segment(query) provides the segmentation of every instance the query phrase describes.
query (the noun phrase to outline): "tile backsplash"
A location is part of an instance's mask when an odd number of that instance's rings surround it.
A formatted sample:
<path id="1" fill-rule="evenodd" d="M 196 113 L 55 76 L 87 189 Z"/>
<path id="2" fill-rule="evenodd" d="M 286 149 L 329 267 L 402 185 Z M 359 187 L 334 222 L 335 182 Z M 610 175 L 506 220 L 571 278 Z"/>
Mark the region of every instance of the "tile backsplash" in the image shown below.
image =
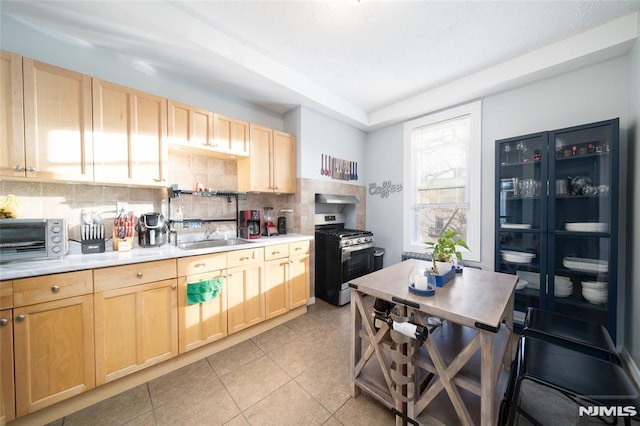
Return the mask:
<path id="1" fill-rule="evenodd" d="M 164 188 L 151 188 L 60 183 L 46 183 L 22 181 L 8 181 L 0 180 L 0 195 L 14 194 L 20 203 L 21 218 L 61 218 L 67 221 L 70 239 L 79 240 L 82 212 L 96 212 L 103 219 L 107 235 L 111 234 L 113 220 L 116 214 L 116 202 L 127 202 L 129 210 L 134 212 L 136 217 L 148 212 L 161 212 L 169 218 L 168 190 Z M 169 184 L 178 184 L 181 189 L 193 189 L 194 184 L 198 182 L 215 190 L 237 191 L 237 168 L 236 161 L 210 157 L 205 157 L 184 152 L 171 150 L 169 160 Z M 182 205 L 185 218 L 215 219 L 230 218 L 230 222 L 216 222 L 199 229 L 180 229 L 178 234 L 200 233 L 208 229 L 213 231 L 217 228 L 230 235 L 235 235 L 236 229 L 235 217 L 236 211 L 235 201 L 216 197 L 208 198 L 187 196 L 171 200 L 171 217 L 175 218 L 178 206 Z M 295 195 L 255 194 L 248 194 L 239 201 L 238 210 L 253 209 L 261 210 L 265 206 L 274 207 L 274 217 L 286 216 L 289 232 L 296 232 Z"/>

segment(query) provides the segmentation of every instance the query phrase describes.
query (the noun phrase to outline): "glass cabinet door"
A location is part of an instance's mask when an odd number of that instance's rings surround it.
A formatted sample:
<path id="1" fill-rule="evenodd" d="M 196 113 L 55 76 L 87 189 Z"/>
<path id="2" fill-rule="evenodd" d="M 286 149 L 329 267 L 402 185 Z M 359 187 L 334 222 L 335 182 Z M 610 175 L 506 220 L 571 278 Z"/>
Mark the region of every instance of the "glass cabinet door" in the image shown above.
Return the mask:
<path id="1" fill-rule="evenodd" d="M 547 217 L 547 132 L 516 138 L 501 140 L 496 145 L 496 157 L 498 164 L 496 171 L 496 238 L 495 271 L 519 275 L 520 279 L 516 289 L 514 318 L 516 322 L 521 322 L 528 306 L 544 306 L 543 295 L 546 265 L 545 254 L 546 235 L 544 233 Z"/>
<path id="2" fill-rule="evenodd" d="M 549 258 L 550 280 L 549 292 L 555 295 L 548 307 L 559 312 L 597 322 L 608 327 L 615 340 L 615 324 L 608 323 L 615 320 L 615 315 L 609 315 L 609 310 L 615 313 L 616 280 L 616 265 L 611 262 L 617 258 L 616 253 L 617 247 L 611 237 L 617 235 L 617 209 L 618 119 L 604 122 L 552 132 L 550 136 L 550 150 L 554 158 L 550 163 L 549 194 L 550 204 L 548 220 L 551 250 Z"/>

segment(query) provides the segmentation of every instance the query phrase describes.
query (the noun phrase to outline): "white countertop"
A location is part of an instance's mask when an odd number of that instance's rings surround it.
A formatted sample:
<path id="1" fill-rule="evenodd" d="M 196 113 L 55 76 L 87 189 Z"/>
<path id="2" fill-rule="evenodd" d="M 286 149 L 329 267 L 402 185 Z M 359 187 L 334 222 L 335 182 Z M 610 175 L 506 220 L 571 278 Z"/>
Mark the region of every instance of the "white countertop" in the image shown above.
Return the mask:
<path id="1" fill-rule="evenodd" d="M 313 236 L 298 234 L 287 234 L 250 240 L 243 244 L 229 246 L 188 250 L 180 249 L 173 245 L 166 244 L 159 247 L 141 247 L 135 246 L 131 251 L 123 252 L 113 251 L 111 241 L 106 241 L 106 249 L 105 253 L 81 254 L 80 242 L 69 241 L 69 254 L 59 258 L 15 261 L 0 264 L 0 280 L 6 280 L 58 273 L 114 266 L 206 254 L 238 250 L 275 244 L 289 243 L 307 240 L 313 240 Z"/>

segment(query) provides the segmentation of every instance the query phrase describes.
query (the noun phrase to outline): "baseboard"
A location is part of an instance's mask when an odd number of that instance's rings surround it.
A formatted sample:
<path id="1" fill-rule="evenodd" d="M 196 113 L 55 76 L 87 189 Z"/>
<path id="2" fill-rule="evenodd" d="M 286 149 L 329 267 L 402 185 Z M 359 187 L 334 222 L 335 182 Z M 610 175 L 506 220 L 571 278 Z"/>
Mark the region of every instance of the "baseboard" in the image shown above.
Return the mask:
<path id="1" fill-rule="evenodd" d="M 631 356 L 627 350 L 623 347 L 620 353 L 631 376 L 635 383 L 638 388 L 640 388 L 640 370 Z"/>

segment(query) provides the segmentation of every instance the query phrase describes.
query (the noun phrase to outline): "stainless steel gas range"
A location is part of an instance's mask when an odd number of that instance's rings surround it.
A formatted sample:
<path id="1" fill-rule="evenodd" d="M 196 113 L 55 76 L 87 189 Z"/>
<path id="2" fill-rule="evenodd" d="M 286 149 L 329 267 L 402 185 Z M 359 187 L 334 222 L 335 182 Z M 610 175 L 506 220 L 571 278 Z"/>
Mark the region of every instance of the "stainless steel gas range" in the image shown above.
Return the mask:
<path id="1" fill-rule="evenodd" d="M 348 282 L 353 279 L 374 272 L 374 237 L 370 231 L 345 228 L 345 219 L 343 214 L 339 213 L 315 214 L 315 245 L 316 249 L 315 278 L 315 295 L 321 299 L 338 306 L 343 305 L 350 302 L 350 293 Z"/>

